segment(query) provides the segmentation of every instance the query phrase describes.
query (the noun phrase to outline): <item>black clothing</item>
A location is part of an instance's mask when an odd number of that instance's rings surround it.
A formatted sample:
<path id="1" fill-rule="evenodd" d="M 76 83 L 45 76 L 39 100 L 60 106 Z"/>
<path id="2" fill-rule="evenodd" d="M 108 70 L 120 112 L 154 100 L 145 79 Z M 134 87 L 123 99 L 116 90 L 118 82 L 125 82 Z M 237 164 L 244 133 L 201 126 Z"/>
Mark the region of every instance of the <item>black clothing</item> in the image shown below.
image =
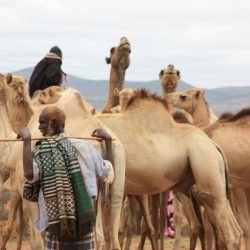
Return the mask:
<path id="1" fill-rule="evenodd" d="M 29 83 L 29 91 L 30 97 L 32 97 L 35 91 L 38 90 L 43 90 L 51 86 L 60 86 L 62 81 L 62 73 L 61 66 L 62 62 L 59 58 L 51 56 L 46 56 L 36 65 L 31 76 Z"/>

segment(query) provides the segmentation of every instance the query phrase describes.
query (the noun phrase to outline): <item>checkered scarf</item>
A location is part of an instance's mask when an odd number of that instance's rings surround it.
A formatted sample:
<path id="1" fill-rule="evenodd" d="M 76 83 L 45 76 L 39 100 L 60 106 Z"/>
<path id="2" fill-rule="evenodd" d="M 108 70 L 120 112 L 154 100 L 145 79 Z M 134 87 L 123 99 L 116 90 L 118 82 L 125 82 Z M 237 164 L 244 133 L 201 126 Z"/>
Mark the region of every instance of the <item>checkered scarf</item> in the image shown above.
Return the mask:
<path id="1" fill-rule="evenodd" d="M 48 217 L 48 229 L 51 235 L 57 238 L 64 238 L 75 239 L 81 236 L 85 231 L 89 232 L 89 228 L 93 223 L 95 218 L 93 208 L 84 183 L 81 172 L 75 149 L 68 139 L 56 134 L 52 139 L 42 140 L 40 144 L 33 152 L 34 160 L 38 163 L 40 170 L 40 182 L 44 195 Z"/>

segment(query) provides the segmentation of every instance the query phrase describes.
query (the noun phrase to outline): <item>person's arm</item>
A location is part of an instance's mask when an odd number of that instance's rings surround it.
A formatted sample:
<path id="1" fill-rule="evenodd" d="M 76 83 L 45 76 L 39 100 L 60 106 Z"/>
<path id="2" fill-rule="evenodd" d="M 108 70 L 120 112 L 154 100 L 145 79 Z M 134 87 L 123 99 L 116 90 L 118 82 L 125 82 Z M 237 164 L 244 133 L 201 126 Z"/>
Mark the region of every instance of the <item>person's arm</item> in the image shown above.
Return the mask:
<path id="1" fill-rule="evenodd" d="M 106 151 L 106 155 L 105 159 L 111 162 L 112 163 L 113 163 L 112 152 L 112 138 L 104 129 L 100 128 L 95 130 L 94 130 L 92 134 L 92 136 L 97 138 L 100 142 L 104 140 L 105 141 Z"/>
<path id="2" fill-rule="evenodd" d="M 23 166 L 24 176 L 28 181 L 32 181 L 33 179 L 33 162 L 31 148 L 31 136 L 29 131 L 28 128 L 22 128 L 18 135 L 18 138 L 21 138 L 23 141 Z"/>

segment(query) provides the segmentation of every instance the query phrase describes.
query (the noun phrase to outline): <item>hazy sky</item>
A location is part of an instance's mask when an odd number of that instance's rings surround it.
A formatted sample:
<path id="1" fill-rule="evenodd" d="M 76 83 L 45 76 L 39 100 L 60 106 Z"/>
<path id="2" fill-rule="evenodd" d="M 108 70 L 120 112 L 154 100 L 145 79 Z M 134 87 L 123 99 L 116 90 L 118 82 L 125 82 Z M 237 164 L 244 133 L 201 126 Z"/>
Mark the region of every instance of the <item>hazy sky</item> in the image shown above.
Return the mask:
<path id="1" fill-rule="evenodd" d="M 90 79 L 108 79 L 110 66 L 105 63 L 105 57 L 109 55 L 110 48 L 118 44 L 120 37 L 125 36 L 129 39 L 132 47 L 131 62 L 126 74 L 126 80 L 153 80 L 158 79 L 158 72 L 171 63 L 181 71 L 181 79 L 198 87 L 204 87 L 208 88 L 224 86 L 250 86 L 250 0 L 177 0 L 173 1 L 163 0 L 128 0 L 124 1 L 110 0 L 99 1 L 71 0 L 0 0 L 1 29 L 0 44 L 0 72 L 14 71 L 35 65 L 49 50 L 51 46 L 58 45 L 62 49 L 64 58 L 63 65 L 63 70 L 67 73 Z"/>

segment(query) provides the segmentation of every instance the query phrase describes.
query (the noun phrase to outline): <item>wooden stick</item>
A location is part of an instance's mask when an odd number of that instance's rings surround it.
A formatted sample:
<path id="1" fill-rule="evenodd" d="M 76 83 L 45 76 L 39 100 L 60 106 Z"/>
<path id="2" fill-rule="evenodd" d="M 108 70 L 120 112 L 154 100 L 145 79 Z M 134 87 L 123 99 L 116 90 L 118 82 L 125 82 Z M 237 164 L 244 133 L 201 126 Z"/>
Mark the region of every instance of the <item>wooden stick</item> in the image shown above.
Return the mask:
<path id="1" fill-rule="evenodd" d="M 62 137 L 65 138 L 79 139 L 88 140 L 98 140 L 98 138 L 92 137 L 84 137 L 64 136 L 66 137 Z M 11 142 L 20 141 L 24 141 L 21 139 L 0 139 L 0 142 Z M 37 138 L 31 138 L 31 141 L 37 140 L 41 140 L 50 139 L 54 137 L 39 137 Z M 112 138 L 112 140 L 116 140 L 114 139 Z"/>

